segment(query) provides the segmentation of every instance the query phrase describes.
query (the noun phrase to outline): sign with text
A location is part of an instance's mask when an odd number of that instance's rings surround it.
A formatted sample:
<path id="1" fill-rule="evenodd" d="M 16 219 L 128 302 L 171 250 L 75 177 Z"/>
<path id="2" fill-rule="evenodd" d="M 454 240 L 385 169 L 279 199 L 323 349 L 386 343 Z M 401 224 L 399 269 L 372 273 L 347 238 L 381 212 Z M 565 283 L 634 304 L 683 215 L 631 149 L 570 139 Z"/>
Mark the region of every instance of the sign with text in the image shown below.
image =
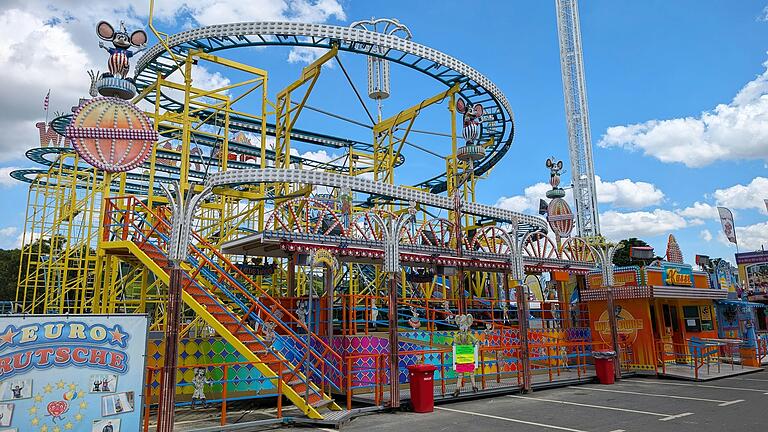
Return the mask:
<path id="1" fill-rule="evenodd" d="M 693 272 L 690 266 L 664 264 L 662 267 L 663 272 L 662 277 L 664 285 L 673 286 L 693 286 Z"/>
<path id="2" fill-rule="evenodd" d="M 0 432 L 51 432 L 55 431 L 100 432 L 140 431 L 148 322 L 146 315 L 0 315 Z"/>
<path id="3" fill-rule="evenodd" d="M 614 287 L 629 286 L 639 286 L 638 281 L 639 277 L 637 269 L 623 269 L 614 271 Z M 587 283 L 589 288 L 600 288 L 604 286 L 601 271 L 587 274 Z"/>

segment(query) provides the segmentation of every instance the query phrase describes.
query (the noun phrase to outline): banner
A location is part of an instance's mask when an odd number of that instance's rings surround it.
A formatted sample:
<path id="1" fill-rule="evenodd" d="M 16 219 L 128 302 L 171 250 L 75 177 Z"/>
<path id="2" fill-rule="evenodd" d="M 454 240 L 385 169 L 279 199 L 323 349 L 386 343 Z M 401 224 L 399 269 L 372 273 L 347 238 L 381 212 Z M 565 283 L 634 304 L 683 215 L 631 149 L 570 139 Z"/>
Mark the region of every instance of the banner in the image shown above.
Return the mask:
<path id="1" fill-rule="evenodd" d="M 764 203 L 766 207 L 767 212 L 768 210 L 768 199 L 764 199 Z"/>
<path id="2" fill-rule="evenodd" d="M 724 233 L 728 239 L 732 243 L 737 244 L 736 234 L 735 229 L 733 215 L 731 211 L 727 208 L 723 207 L 717 207 Z"/>
<path id="3" fill-rule="evenodd" d="M 141 430 L 141 421 L 148 321 L 146 315 L 0 315 L 0 432 L 51 432 L 55 431 L 94 432 L 132 432 Z"/>

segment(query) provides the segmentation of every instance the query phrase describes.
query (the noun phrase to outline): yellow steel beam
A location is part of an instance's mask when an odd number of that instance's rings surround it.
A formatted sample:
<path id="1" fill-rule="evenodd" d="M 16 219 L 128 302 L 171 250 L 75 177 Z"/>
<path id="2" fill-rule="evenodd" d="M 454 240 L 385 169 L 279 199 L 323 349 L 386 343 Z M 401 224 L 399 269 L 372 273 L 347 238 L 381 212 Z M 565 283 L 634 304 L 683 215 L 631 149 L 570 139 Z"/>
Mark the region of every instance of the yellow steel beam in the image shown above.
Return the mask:
<path id="1" fill-rule="evenodd" d="M 421 110 L 431 105 L 442 101 L 458 92 L 460 88 L 458 83 L 457 83 L 449 89 L 427 99 L 418 104 L 401 111 L 397 114 L 381 121 L 373 126 L 373 130 L 374 134 L 390 131 L 394 130 L 395 127 L 410 120 L 418 115 Z"/>

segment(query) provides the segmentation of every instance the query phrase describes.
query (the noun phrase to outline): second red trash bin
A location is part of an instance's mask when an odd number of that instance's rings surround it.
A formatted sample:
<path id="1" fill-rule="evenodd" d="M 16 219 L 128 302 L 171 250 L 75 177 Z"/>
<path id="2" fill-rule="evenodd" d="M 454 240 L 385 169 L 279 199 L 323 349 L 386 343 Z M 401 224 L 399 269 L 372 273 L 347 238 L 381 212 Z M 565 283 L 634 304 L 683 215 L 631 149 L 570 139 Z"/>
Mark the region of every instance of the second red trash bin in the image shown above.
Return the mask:
<path id="1" fill-rule="evenodd" d="M 594 351 L 593 354 L 596 373 L 598 380 L 601 384 L 614 384 L 615 378 L 614 363 L 614 359 L 617 354 L 613 351 Z"/>
<path id="2" fill-rule="evenodd" d="M 417 413 L 426 413 L 433 412 L 434 408 L 434 376 L 435 366 L 427 364 L 417 364 L 408 366 L 409 374 L 410 396 L 410 401 L 413 411 Z"/>

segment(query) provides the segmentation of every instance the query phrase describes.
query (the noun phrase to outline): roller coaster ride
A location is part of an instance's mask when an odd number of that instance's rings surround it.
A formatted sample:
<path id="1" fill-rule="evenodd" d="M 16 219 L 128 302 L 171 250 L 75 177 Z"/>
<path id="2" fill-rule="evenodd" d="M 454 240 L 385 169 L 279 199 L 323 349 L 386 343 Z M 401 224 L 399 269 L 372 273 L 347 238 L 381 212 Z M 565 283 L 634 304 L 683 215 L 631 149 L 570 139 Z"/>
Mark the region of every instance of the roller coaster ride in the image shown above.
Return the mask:
<path id="1" fill-rule="evenodd" d="M 410 41 L 410 32 L 379 32 L 375 26 L 347 27 L 289 22 L 246 22 L 195 28 L 171 36 L 156 32 L 157 42 L 138 59 L 133 80 L 137 93 L 132 102 L 145 111 L 160 137 L 146 163 L 125 173 L 107 173 L 88 164 L 69 145 L 32 147 L 26 156 L 41 167 L 14 171 L 12 177 L 30 184 L 17 300 L 25 313 L 148 313 L 154 332 L 166 328 L 174 211 L 160 184 L 177 183 L 179 194 L 196 193 L 200 198 L 191 220 L 191 241 L 181 265 L 183 338 L 213 332 L 266 380 L 280 381 L 281 392 L 310 418 L 333 419 L 344 411 L 332 394 L 369 395 L 377 405 L 385 402 L 379 391 L 388 382 L 392 393 L 406 365 L 443 351 L 457 327 L 453 314 L 474 313 L 477 330 L 499 354 L 485 366 L 503 381 L 502 371 L 519 380 L 521 367 L 546 369 L 552 377 L 553 357 L 585 357 L 589 330 L 579 315 L 577 295 L 570 295 L 597 262 L 591 246 L 582 238 L 550 239 L 545 219 L 475 203 L 475 188 L 511 148 L 514 130 L 511 106 L 495 84 L 468 65 L 438 50 Z M 296 127 L 307 110 L 339 120 L 343 115 L 307 104 L 326 64 L 336 61 L 369 119 L 370 140 L 362 140 Z M 433 80 L 441 90 L 386 117 L 371 115 L 351 76 L 343 65 L 364 57 L 379 74 L 374 79 L 389 92 L 390 64 L 402 67 L 396 73 L 419 74 Z M 268 91 L 269 72 L 233 58 L 238 50 L 256 47 L 309 47 L 323 52 L 300 72 L 296 80 L 273 94 Z M 401 185 L 395 177 L 408 167 L 407 148 L 439 156 L 441 168 L 408 186 Z M 451 142 L 443 148 L 431 148 L 412 142 L 421 113 L 447 107 L 430 126 Z M 415 217 L 393 231 L 399 248 L 396 273 L 383 267 L 388 255 L 387 223 L 411 211 Z M 199 88 L 194 74 L 200 65 L 210 65 L 229 79 L 221 88 Z M 546 293 L 521 286 L 525 277 L 550 272 L 567 274 Z M 398 362 L 380 363 L 377 356 L 391 351 L 380 334 L 389 327 L 402 351 Z M 342 156 L 328 162 L 296 153 L 296 147 L 342 151 Z M 529 338 L 542 346 L 528 349 L 529 331 L 518 317 L 530 314 L 538 319 L 542 327 Z M 66 135 L 74 115 L 60 115 L 49 124 L 57 134 Z M 358 349 L 362 340 L 380 351 Z M 263 388 L 250 393 L 274 394 L 274 388 Z"/>

